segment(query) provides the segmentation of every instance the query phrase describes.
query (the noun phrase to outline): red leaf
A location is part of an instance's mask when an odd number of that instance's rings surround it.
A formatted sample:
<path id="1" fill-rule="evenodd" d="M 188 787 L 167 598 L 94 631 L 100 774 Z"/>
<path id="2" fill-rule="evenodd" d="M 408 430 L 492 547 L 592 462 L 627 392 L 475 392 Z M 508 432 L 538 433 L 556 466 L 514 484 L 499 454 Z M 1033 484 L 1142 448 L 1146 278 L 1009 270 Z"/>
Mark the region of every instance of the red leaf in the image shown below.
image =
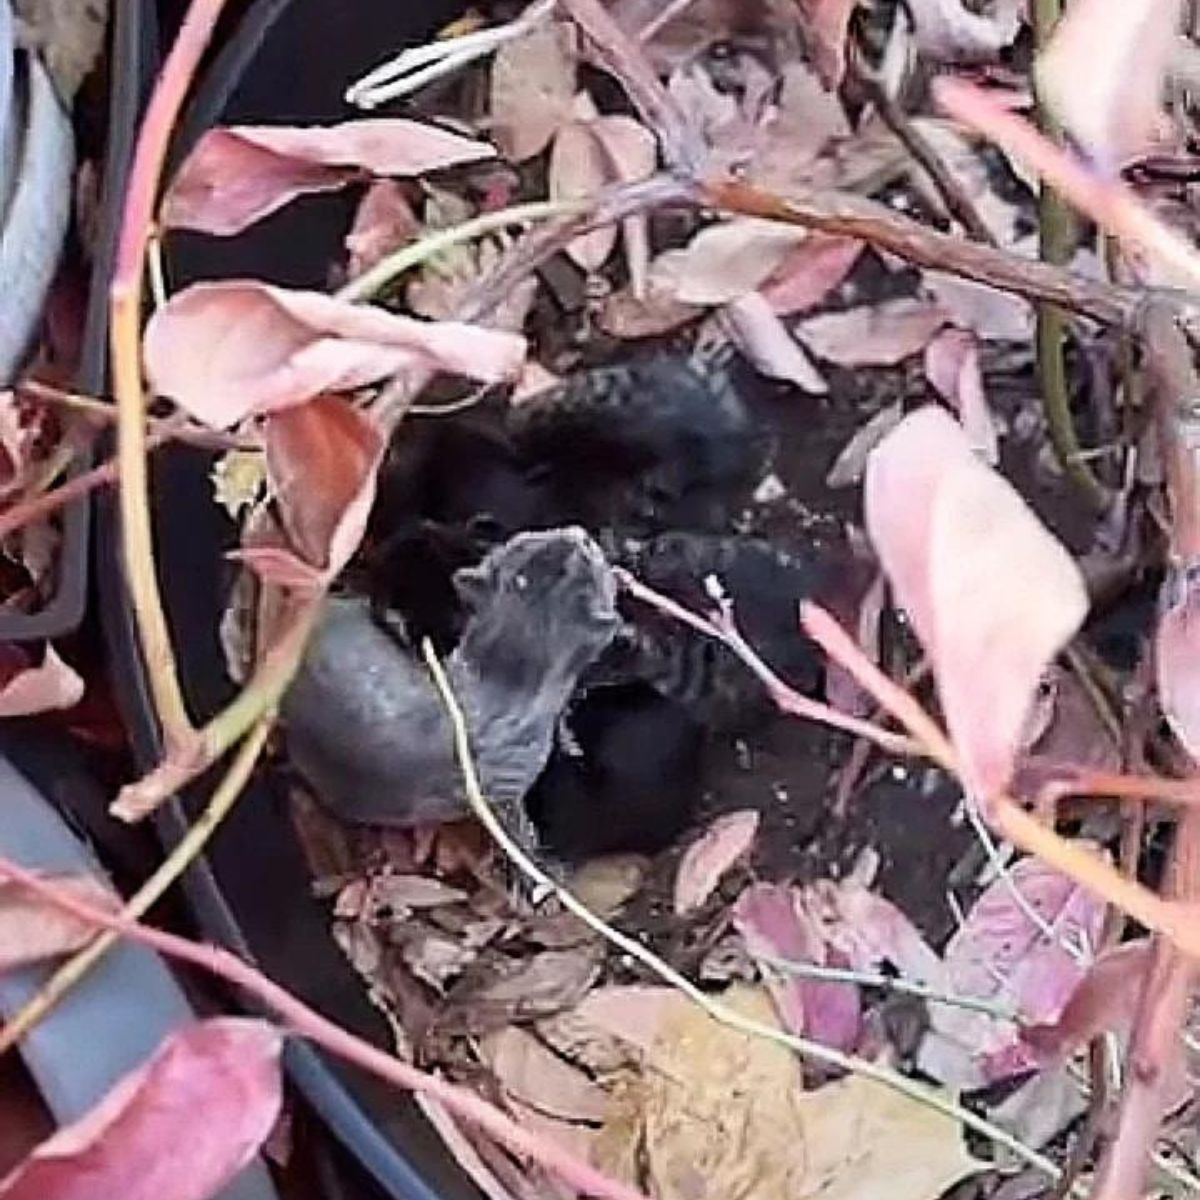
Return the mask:
<path id="1" fill-rule="evenodd" d="M 828 948 L 818 925 L 809 917 L 791 888 L 772 884 L 756 884 L 744 890 L 733 910 L 734 924 L 752 956 L 769 956 L 801 964 L 825 965 L 828 961 Z M 851 1049 L 858 1040 L 861 1016 L 860 998 L 856 985 L 790 976 L 776 970 L 767 970 L 767 982 L 783 1025 L 797 1033 L 842 1049 Z"/>
<path id="2" fill-rule="evenodd" d="M 932 664 L 949 733 L 957 751 L 964 784 L 980 798 L 1005 788 L 1039 679 L 1048 664 L 1079 627 L 1087 611 L 1087 592 L 1075 562 L 1037 519 L 1009 483 L 976 457 L 962 429 L 941 409 L 930 405 L 905 418 L 869 457 L 865 486 L 866 525 L 899 603 L 906 610 Z"/>
<path id="3" fill-rule="evenodd" d="M 7 670 L 0 671 L 4 678 L 0 688 L 0 718 L 22 716 L 54 710 L 71 708 L 81 700 L 86 686 L 80 676 L 58 656 L 52 645 L 47 643 L 41 665 L 22 665 L 28 662 L 23 649 L 12 657 Z"/>
<path id="4" fill-rule="evenodd" d="M 926 378 L 943 399 L 953 407 L 973 448 L 985 462 L 994 465 L 999 461 L 998 433 L 988 405 L 979 361 L 978 344 L 973 334 L 964 330 L 951 328 L 942 331 L 926 346 L 924 364 Z"/>
<path id="5" fill-rule="evenodd" d="M 409 176 L 494 155 L 493 147 L 429 125 L 409 120 L 372 118 L 327 127 L 247 126 L 214 129 L 202 136 L 165 195 L 160 218 L 165 227 L 186 228 L 218 235 L 233 235 L 304 193 L 335 190 L 364 173 Z"/>
<path id="6" fill-rule="evenodd" d="M 376 427 L 349 403 L 340 397 L 319 396 L 301 405 L 272 414 L 265 423 L 265 444 L 268 476 L 279 507 L 280 520 L 291 544 L 304 562 L 318 569 L 327 580 L 337 575 L 359 545 L 374 497 L 377 467 L 385 445 Z"/>
<path id="7" fill-rule="evenodd" d="M 1161 611 L 1155 636 L 1155 664 L 1160 706 L 1174 734 L 1193 759 L 1200 761 L 1200 593 L 1188 574 L 1169 576 L 1163 590 L 1171 602 Z"/>
<path id="8" fill-rule="evenodd" d="M 864 242 L 854 238 L 816 233 L 810 235 L 792 249 L 760 289 L 776 313 L 782 316 L 797 315 L 816 307 L 845 279 L 857 262 L 864 248 Z"/>
<path id="9" fill-rule="evenodd" d="M 89 941 L 95 934 L 95 925 L 81 921 L 70 914 L 33 897 L 27 889 L 7 882 L 0 884 L 0 971 L 71 952 Z M 120 902 L 111 889 L 98 878 L 88 875 L 49 876 L 56 889 L 93 908 L 112 914 L 120 909 Z"/>
<path id="10" fill-rule="evenodd" d="M 676 914 L 682 915 L 699 908 L 712 892 L 726 872 L 750 850 L 759 824 L 759 813 L 755 810 L 741 810 L 717 818 L 702 835 L 687 847 L 680 861 L 674 886 L 674 907 Z"/>
<path id="11" fill-rule="evenodd" d="M 46 1140 L 0 1184 L 0 1200 L 206 1200 L 231 1180 L 250 1160 L 277 1120 L 281 1104 L 280 1057 L 283 1036 L 277 1028 L 259 1020 L 220 1018 L 196 1023 L 170 1036 L 147 1062 L 120 1081 L 83 1117 Z"/>
<path id="12" fill-rule="evenodd" d="M 145 367 L 152 386 L 205 424 L 223 429 L 248 417 L 301 403 L 323 392 L 345 390 L 379 380 L 403 368 L 439 369 L 494 383 L 516 374 L 524 359 L 525 341 L 520 336 L 456 322 L 427 322 L 366 305 L 355 305 L 315 292 L 285 289 L 247 280 L 195 284 L 178 293 L 149 319 L 144 338 Z"/>

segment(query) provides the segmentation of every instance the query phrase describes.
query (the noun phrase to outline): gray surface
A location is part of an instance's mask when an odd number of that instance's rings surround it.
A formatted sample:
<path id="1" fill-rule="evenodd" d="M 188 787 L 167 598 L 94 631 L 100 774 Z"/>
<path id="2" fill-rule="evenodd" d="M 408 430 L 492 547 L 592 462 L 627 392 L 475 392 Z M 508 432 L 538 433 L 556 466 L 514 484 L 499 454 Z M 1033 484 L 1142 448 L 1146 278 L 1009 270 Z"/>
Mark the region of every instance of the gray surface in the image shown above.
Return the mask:
<path id="1" fill-rule="evenodd" d="M 195 1017 L 178 985 L 156 955 L 143 947 L 125 944 L 114 948 L 20 1044 L 21 1054 L 55 1119 L 65 1125 L 82 1115 L 121 1077 L 148 1057 L 167 1034 Z M 59 871 L 100 871 L 94 859 L 40 795 L 8 761 L 0 757 L 0 853 L 28 867 Z M 0 974 L 0 1015 L 7 1019 L 35 992 L 53 968 L 41 965 Z M 256 1161 L 220 1194 L 220 1200 L 274 1200 L 275 1192 L 264 1165 Z"/>

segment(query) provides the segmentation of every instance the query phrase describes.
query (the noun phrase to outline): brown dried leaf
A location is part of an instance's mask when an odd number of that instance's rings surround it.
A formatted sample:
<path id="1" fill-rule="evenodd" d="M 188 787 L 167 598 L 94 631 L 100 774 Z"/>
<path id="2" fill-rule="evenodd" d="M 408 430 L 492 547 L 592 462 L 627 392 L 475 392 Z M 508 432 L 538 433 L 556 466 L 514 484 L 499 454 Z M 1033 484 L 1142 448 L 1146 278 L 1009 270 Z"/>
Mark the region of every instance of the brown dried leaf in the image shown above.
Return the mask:
<path id="1" fill-rule="evenodd" d="M 712 822 L 705 832 L 688 846 L 680 860 L 674 886 L 674 910 L 677 915 L 684 915 L 702 906 L 723 877 L 751 849 L 761 817 L 757 810 L 747 809 L 723 815 Z"/>
<path id="2" fill-rule="evenodd" d="M 947 323 L 948 315 L 941 306 L 924 300 L 902 298 L 834 313 L 826 313 L 808 318 L 795 327 L 795 335 L 817 357 L 845 367 L 894 365 L 923 350 L 938 330 Z"/>
<path id="3" fill-rule="evenodd" d="M 604 1119 L 607 1102 L 606 1092 L 581 1070 L 568 1064 L 525 1030 L 511 1025 L 482 1039 L 480 1045 L 482 1055 L 507 1095 L 549 1116 L 567 1120 L 599 1122 Z"/>
<path id="4" fill-rule="evenodd" d="M 521 162 L 541 152 L 564 122 L 571 118 L 576 86 L 577 63 L 572 28 L 563 22 L 540 22 L 521 37 L 503 45 L 494 57 L 491 75 L 491 121 L 493 135 L 505 156 L 515 162 Z"/>
<path id="5" fill-rule="evenodd" d="M 108 0 L 15 0 L 13 7 L 23 26 L 22 42 L 38 50 L 64 103 L 69 105 L 84 80 L 95 65 L 104 47 L 109 8 Z"/>

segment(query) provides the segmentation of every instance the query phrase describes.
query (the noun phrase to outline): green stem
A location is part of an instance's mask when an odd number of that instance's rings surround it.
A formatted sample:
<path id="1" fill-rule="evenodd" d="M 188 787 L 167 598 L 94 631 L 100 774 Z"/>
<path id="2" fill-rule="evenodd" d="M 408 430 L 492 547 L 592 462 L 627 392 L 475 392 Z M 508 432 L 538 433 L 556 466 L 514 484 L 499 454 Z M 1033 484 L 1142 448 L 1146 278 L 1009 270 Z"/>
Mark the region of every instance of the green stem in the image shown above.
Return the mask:
<path id="1" fill-rule="evenodd" d="M 1050 438 L 1058 459 L 1066 475 L 1092 507 L 1103 509 L 1107 503 L 1107 493 L 1083 457 L 1071 413 L 1065 359 L 1067 321 L 1065 311 L 1051 303 L 1038 305 L 1036 328 L 1036 364 Z M 1060 195 L 1043 180 L 1039 195 L 1039 255 L 1042 262 L 1061 267 L 1070 260 L 1075 240 L 1075 223 L 1073 214 Z M 1039 49 L 1046 44 L 1061 12 L 1061 0 L 1033 0 L 1033 14 L 1036 42 Z M 1061 142 L 1062 131 L 1038 92 L 1037 99 L 1039 125 L 1047 137 Z"/>

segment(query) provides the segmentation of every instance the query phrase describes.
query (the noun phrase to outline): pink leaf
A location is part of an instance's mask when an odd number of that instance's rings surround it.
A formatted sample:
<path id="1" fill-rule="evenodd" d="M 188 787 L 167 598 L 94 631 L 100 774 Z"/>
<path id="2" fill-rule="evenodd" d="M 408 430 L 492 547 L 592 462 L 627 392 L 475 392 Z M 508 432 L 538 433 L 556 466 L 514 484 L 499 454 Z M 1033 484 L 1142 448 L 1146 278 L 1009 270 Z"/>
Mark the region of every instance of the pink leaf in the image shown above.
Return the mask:
<path id="1" fill-rule="evenodd" d="M 1032 1025 L 1024 1030 L 1024 1040 L 1043 1060 L 1068 1056 L 1103 1032 L 1127 1033 L 1133 1023 L 1139 998 L 1151 963 L 1152 945 L 1148 939 L 1140 939 L 1108 949 L 1096 959 L 1052 1022 Z"/>
<path id="2" fill-rule="evenodd" d="M 999 878 L 981 895 L 947 945 L 944 958 L 951 993 L 1005 1002 L 1026 1024 L 1041 1024 L 1057 1019 L 1086 973 L 1090 948 L 1098 944 L 1104 920 L 1104 902 L 1067 877 L 1031 857 L 1019 861 L 1006 878 Z M 1036 1065 L 1015 1024 L 980 1012 L 938 1004 L 931 1009 L 931 1025 L 938 1033 L 968 1048 L 985 1081 L 992 1082 Z M 1066 950 L 1064 942 L 1084 951 L 1082 959 Z"/>
<path id="3" fill-rule="evenodd" d="M 188 1200 L 207 1200 L 247 1165 L 276 1122 L 281 1106 L 280 1055 L 283 1035 L 274 1027 L 260 1020 L 221 1018 L 198 1022 L 171 1035 L 145 1064 L 123 1078 L 83 1118 L 53 1134 L 0 1183 L 0 1200 Z"/>
<path id="4" fill-rule="evenodd" d="M 1193 759 L 1200 761 L 1200 594 L 1194 581 L 1184 572 L 1169 577 L 1162 592 L 1170 601 L 1161 611 L 1155 635 L 1155 664 L 1160 706 L 1173 732 Z"/>
<path id="5" fill-rule="evenodd" d="M 164 226 L 191 229 L 218 235 L 234 235 L 303 193 L 335 190 L 363 173 L 408 176 L 495 155 L 493 147 L 426 124 L 404 119 L 371 118 L 328 127 L 248 126 L 212 129 L 201 138 L 165 194 L 160 220 Z"/>
<path id="6" fill-rule="evenodd" d="M 1039 521 L 1008 482 L 977 458 L 960 426 L 940 408 L 930 405 L 905 418 L 869 457 L 865 485 L 866 525 L 899 603 L 906 610 L 932 664 L 947 725 L 958 755 L 964 785 L 981 798 L 993 795 L 1009 782 L 1020 737 L 1042 672 L 1082 623 L 1087 610 L 1087 593 L 1077 565 Z"/>
<path id="7" fill-rule="evenodd" d="M 819 928 L 798 903 L 792 888 L 773 884 L 756 884 L 743 891 L 734 908 L 733 921 L 753 957 L 771 957 L 798 964 L 827 965 L 828 949 Z M 850 1049 L 857 1042 L 861 1017 L 860 997 L 856 985 L 789 975 L 768 965 L 764 973 L 781 1021 L 789 1030 L 839 1048 Z"/>
<path id="8" fill-rule="evenodd" d="M 48 905 L 32 896 L 29 890 L 6 881 L 0 888 L 0 971 L 68 953 L 87 943 L 96 934 L 94 925 L 81 921 L 62 909 Z M 47 877 L 56 889 L 78 901 L 103 912 L 116 913 L 121 903 L 109 886 L 94 876 L 81 874 Z"/>
<path id="9" fill-rule="evenodd" d="M 394 250 L 412 240 L 421 227 L 407 200 L 403 186 L 389 179 L 375 181 L 363 196 L 356 211 L 352 227 L 344 241 L 349 256 L 348 275 L 354 277 L 369 269 Z"/>
<path id="10" fill-rule="evenodd" d="M 674 910 L 678 916 L 696 910 L 705 902 L 727 871 L 750 850 L 761 818 L 756 810 L 741 810 L 717 818 L 701 836 L 687 847 L 680 861 L 674 886 Z"/>
<path id="11" fill-rule="evenodd" d="M 814 396 L 828 393 L 827 383 L 762 295 L 757 292 L 749 292 L 726 305 L 725 313 L 732 329 L 733 339 L 745 356 L 765 376 L 790 382 Z"/>
<path id="12" fill-rule="evenodd" d="M 489 383 L 515 375 L 525 356 L 523 337 L 456 322 L 426 322 L 366 305 L 355 305 L 315 292 L 290 290 L 247 280 L 195 284 L 179 293 L 149 319 L 144 338 L 145 367 L 152 386 L 202 422 L 217 428 L 231 427 L 246 417 L 301 403 L 323 392 L 345 390 L 370 383 L 406 368 L 447 370 Z"/>
<path id="13" fill-rule="evenodd" d="M 795 246 L 779 264 L 760 289 L 776 313 L 782 316 L 801 314 L 815 308 L 849 275 L 864 249 L 864 243 L 855 238 L 814 233 Z"/>
<path id="14" fill-rule="evenodd" d="M 797 0 L 806 42 L 814 65 L 825 87 L 833 91 L 840 85 L 845 69 L 845 44 L 850 17 L 857 0 Z"/>
<path id="15" fill-rule="evenodd" d="M 977 342 L 972 334 L 963 330 L 950 328 L 942 331 L 926 346 L 924 364 L 926 378 L 942 398 L 955 410 L 972 447 L 986 463 L 994 465 L 999 461 L 998 433 L 985 395 Z"/>
<path id="16" fill-rule="evenodd" d="M 816 357 L 844 366 L 894 365 L 921 351 L 938 330 L 947 323 L 947 314 L 939 305 L 916 299 L 895 299 L 879 304 L 811 317 L 801 322 L 795 329 L 796 335 Z"/>
<path id="17" fill-rule="evenodd" d="M 1174 0 L 1072 0 L 1036 64 L 1036 78 L 1042 95 L 1071 136 L 1103 170 L 1113 172 L 1153 145 L 1160 123 L 1166 74 L 1180 20 L 1180 4 Z"/>
<path id="18" fill-rule="evenodd" d="M 291 544 L 303 561 L 319 569 L 327 580 L 336 577 L 359 545 L 375 494 L 376 472 L 385 445 L 376 426 L 341 397 L 321 396 L 302 404 L 273 414 L 266 420 L 265 439 L 268 477 L 279 508 L 280 520 Z"/>
<path id="19" fill-rule="evenodd" d="M 0 718 L 22 716 L 54 710 L 71 708 L 82 699 L 86 687 L 80 676 L 60 658 L 52 646 L 47 643 L 41 665 L 28 664 L 23 647 L 18 655 L 11 656 L 11 666 L 0 686 Z"/>

